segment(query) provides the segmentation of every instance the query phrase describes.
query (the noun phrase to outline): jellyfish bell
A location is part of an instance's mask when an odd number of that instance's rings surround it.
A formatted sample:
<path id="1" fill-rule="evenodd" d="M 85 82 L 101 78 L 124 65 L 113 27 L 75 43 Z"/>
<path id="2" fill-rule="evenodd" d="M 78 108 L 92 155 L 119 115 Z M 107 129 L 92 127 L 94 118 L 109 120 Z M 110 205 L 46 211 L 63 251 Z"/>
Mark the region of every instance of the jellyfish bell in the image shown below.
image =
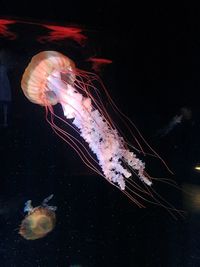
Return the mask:
<path id="1" fill-rule="evenodd" d="M 140 207 L 145 207 L 140 201 L 146 201 L 162 205 L 158 195 L 151 190 L 152 178 L 147 173 L 145 169 L 145 164 L 137 155 L 142 149 L 138 141 L 127 125 L 132 122 L 121 112 L 113 101 L 99 77 L 95 74 L 81 70 L 75 67 L 74 62 L 66 56 L 56 51 L 44 51 L 33 56 L 22 77 L 21 84 L 22 90 L 30 102 L 46 107 L 46 120 L 51 126 L 55 133 L 67 143 L 74 148 L 80 157 L 87 166 L 103 177 L 110 183 L 119 189 Z M 123 136 L 123 132 L 110 117 L 106 109 L 100 96 L 100 91 L 95 84 L 99 84 L 113 110 L 119 114 L 119 117 L 126 120 L 124 124 L 130 132 L 138 147 L 136 148 Z M 58 103 L 62 106 L 64 117 L 55 114 L 53 106 Z M 82 137 L 78 138 L 69 132 L 67 127 L 70 127 Z M 160 158 L 156 152 L 151 149 L 156 156 Z M 84 139 L 84 143 L 80 140 Z"/>
<path id="2" fill-rule="evenodd" d="M 59 86 L 59 76 L 62 71 L 71 70 L 74 68 L 74 63 L 68 58 L 57 52 L 53 51 L 45 51 L 41 52 L 32 58 L 31 62 L 26 69 L 23 75 L 21 83 L 22 88 L 25 95 L 31 102 L 41 105 L 45 106 L 51 104 L 51 100 L 49 103 L 49 100 L 52 96 L 50 92 L 54 92 L 54 98 L 56 95 L 56 86 Z M 59 64 L 59 73 L 56 69 Z M 55 83 L 48 82 L 48 79 L 49 79 Z M 56 83 L 57 80 L 57 85 Z"/>
<path id="3" fill-rule="evenodd" d="M 19 234 L 24 238 L 28 240 L 33 240 L 37 239 L 42 238 L 45 236 L 54 229 L 56 221 L 56 219 L 55 210 L 58 209 L 54 206 L 50 206 L 46 203 L 54 196 L 52 195 L 48 196 L 50 197 L 45 198 L 40 206 L 34 208 L 31 203 L 31 200 L 29 200 L 25 203 L 24 212 L 28 212 L 28 213 L 25 217 L 22 222 L 19 230 Z"/>

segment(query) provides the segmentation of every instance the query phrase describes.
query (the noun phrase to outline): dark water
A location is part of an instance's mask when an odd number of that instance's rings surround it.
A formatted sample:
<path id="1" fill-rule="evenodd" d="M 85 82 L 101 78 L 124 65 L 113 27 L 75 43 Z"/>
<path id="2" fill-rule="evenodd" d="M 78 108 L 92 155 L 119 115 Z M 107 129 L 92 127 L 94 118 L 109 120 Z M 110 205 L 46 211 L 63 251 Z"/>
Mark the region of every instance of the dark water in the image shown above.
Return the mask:
<path id="1" fill-rule="evenodd" d="M 4 1 L 2 8 L 2 17 L 26 19 L 26 23 L 12 25 L 11 30 L 17 34 L 18 38 L 11 41 L 0 35 L 0 47 L 10 56 L 7 65 L 12 94 L 8 115 L 8 127 L 0 127 L 0 267 L 68 267 L 73 266 L 92 267 L 97 266 L 114 267 L 196 267 L 200 266 L 200 247 L 199 242 L 200 224 L 199 201 L 199 173 L 193 169 L 200 160 L 200 146 L 199 142 L 200 130 L 199 92 L 200 54 L 199 38 L 200 28 L 198 10 L 194 8 L 146 7 L 135 6 L 131 9 L 129 4 L 121 1 L 102 2 L 96 7 L 88 3 L 64 4 L 50 5 L 38 8 L 39 2 L 26 12 L 21 8 L 17 8 Z M 33 55 L 46 49 L 60 51 L 71 57 L 80 68 L 92 68 L 85 60 L 92 55 L 112 59 L 113 63 L 105 67 L 100 74 L 107 88 L 119 106 L 134 122 L 152 146 L 165 160 L 174 173 L 173 177 L 159 161 L 146 157 L 147 167 L 151 175 L 157 177 L 161 176 L 168 177 L 187 190 L 191 184 L 196 188 L 196 204 L 191 204 L 191 199 L 179 190 L 166 184 L 155 182 L 154 188 L 177 209 L 186 211 L 182 217 L 175 212 L 176 219 L 165 209 L 159 206 L 148 204 L 146 209 L 140 209 L 104 179 L 91 171 L 83 164 L 74 151 L 55 135 L 45 120 L 45 112 L 43 108 L 29 102 L 24 96 L 20 86 L 21 77 L 27 64 Z M 34 206 L 40 205 L 41 201 L 50 194 L 54 194 L 51 204 L 58 206 L 56 228 L 44 238 L 33 241 L 27 241 L 18 234 L 19 225 L 24 217 L 23 208 L 26 201 L 31 198 Z M 83 47 L 71 41 L 51 42 L 41 44 L 36 41 L 37 35 L 45 32 L 40 26 L 28 24 L 27 21 L 45 22 L 62 25 L 67 24 L 83 26 L 89 42 Z M 180 115 L 183 107 L 191 112 L 191 116 L 177 124 L 163 137 L 158 134 L 160 129 L 164 129 L 176 115 Z M 58 113 L 61 114 L 61 109 L 56 107 Z"/>

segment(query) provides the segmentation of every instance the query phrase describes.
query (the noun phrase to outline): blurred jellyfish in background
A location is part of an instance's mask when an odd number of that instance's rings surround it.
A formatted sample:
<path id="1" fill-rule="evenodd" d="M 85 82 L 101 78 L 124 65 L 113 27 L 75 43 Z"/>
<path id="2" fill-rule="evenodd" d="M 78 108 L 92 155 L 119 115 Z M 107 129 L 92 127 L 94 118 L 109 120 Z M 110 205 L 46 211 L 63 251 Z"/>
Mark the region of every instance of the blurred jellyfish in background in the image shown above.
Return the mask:
<path id="1" fill-rule="evenodd" d="M 12 98 L 11 87 L 10 82 L 8 76 L 9 65 L 9 61 L 8 57 L 9 57 L 8 53 L 3 49 L 1 49 L 0 52 L 0 126 L 3 127 L 7 127 L 9 124 L 9 119 L 11 104 Z"/>
<path id="2" fill-rule="evenodd" d="M 47 31 L 43 34 L 38 36 L 34 39 L 40 43 L 54 42 L 66 40 L 72 40 L 77 43 L 81 45 L 84 45 L 87 38 L 83 33 L 83 29 L 82 28 L 78 26 L 60 25 L 52 23 L 41 23 L 41 22 L 22 19 L 20 19 L 0 18 L 0 37 L 2 37 L 9 40 L 15 40 L 19 38 L 20 40 L 20 35 L 18 34 L 17 29 L 12 26 L 19 25 L 26 25 L 28 29 L 29 27 L 30 29 L 30 25 L 37 27 L 41 30 L 41 29 Z"/>
<path id="3" fill-rule="evenodd" d="M 106 65 L 111 64 L 112 62 L 112 60 L 104 58 L 91 57 L 86 60 L 89 62 L 90 62 L 92 66 L 92 70 L 97 73 L 100 73 L 102 68 Z"/>
<path id="4" fill-rule="evenodd" d="M 21 86 L 25 95 L 31 102 L 45 107 L 46 113 L 46 119 L 56 134 L 67 143 L 75 150 L 86 165 L 124 193 L 127 196 L 139 207 L 145 207 L 141 202 L 144 201 L 167 207 L 162 203 L 163 199 L 151 188 L 153 178 L 146 172 L 145 164 L 142 160 L 138 158 L 137 154 L 141 153 L 145 154 L 137 139 L 131 130 L 134 125 L 118 108 L 114 102 L 100 79 L 96 74 L 84 71 L 76 68 L 74 63 L 71 59 L 57 51 L 44 51 L 35 55 L 31 60 L 24 72 L 21 82 Z M 128 129 L 129 133 L 137 145 L 136 148 L 123 134 L 123 129 L 119 129 L 108 113 L 100 94 L 104 93 L 106 100 L 124 123 L 124 128 Z M 65 118 L 55 113 L 53 106 L 59 103 L 62 107 Z M 154 156 L 160 158 L 156 152 L 148 146 Z M 74 136 L 69 130 L 69 126 L 75 132 Z M 83 139 L 76 138 L 78 133 Z M 138 130 L 138 135 L 142 138 L 139 132 Z"/>
<path id="5" fill-rule="evenodd" d="M 11 40 L 15 40 L 17 37 L 17 36 L 11 29 L 10 31 L 10 26 L 16 23 L 16 20 L 7 19 L 3 18 L 0 18 L 0 36 L 2 36 L 6 38 L 7 39 Z"/>
<path id="6" fill-rule="evenodd" d="M 184 184 L 183 185 L 183 202 L 185 209 L 186 210 L 191 213 L 196 213 L 200 214 L 200 185 L 196 184 L 190 184 L 186 183 Z"/>
<path id="7" fill-rule="evenodd" d="M 166 136 L 174 130 L 174 128 L 183 123 L 192 119 L 192 112 L 190 108 L 186 107 L 182 107 L 179 111 L 170 121 L 166 126 L 158 130 L 157 135 L 157 136 L 161 137 L 161 138 Z"/>
<path id="8" fill-rule="evenodd" d="M 45 237 L 46 235 L 54 229 L 56 221 L 56 217 L 55 212 L 57 208 L 56 206 L 49 206 L 47 203 L 52 199 L 53 195 L 53 194 L 46 198 L 45 198 L 40 206 L 34 208 L 31 203 L 31 200 L 29 200 L 25 203 L 24 212 L 28 212 L 28 214 L 23 220 L 20 226 L 19 233 L 21 236 L 28 240 L 33 240 Z"/>

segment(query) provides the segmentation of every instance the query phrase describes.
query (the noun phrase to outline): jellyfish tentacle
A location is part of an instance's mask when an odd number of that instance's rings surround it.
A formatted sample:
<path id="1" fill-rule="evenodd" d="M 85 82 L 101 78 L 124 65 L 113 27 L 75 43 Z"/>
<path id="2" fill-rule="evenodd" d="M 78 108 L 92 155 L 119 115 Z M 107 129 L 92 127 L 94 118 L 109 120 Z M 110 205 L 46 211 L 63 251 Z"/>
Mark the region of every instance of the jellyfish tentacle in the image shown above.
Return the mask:
<path id="1" fill-rule="evenodd" d="M 53 198 L 53 194 L 51 194 L 51 195 L 44 199 L 42 203 L 43 207 L 45 204 L 46 206 L 48 202 Z"/>

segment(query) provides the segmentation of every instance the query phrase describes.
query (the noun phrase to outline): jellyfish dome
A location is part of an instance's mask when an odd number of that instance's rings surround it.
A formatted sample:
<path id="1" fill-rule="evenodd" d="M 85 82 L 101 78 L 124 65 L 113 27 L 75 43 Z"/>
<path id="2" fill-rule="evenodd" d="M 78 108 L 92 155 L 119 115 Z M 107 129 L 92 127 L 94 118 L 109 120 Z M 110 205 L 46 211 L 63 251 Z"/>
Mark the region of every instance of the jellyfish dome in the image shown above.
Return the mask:
<path id="1" fill-rule="evenodd" d="M 24 212 L 28 212 L 28 214 L 23 220 L 20 227 L 19 234 L 23 237 L 28 240 L 33 240 L 37 239 L 42 238 L 45 236 L 54 229 L 56 221 L 56 217 L 55 213 L 56 207 L 54 206 L 50 206 L 46 203 L 54 196 L 52 195 L 45 199 L 44 200 L 40 206 L 33 208 L 32 203 L 31 205 L 31 200 L 28 200 L 25 204 Z"/>
<path id="2" fill-rule="evenodd" d="M 74 69 L 74 63 L 67 57 L 58 52 L 54 51 L 44 51 L 39 53 L 32 58 L 31 62 L 24 72 L 21 83 L 22 89 L 26 97 L 32 102 L 37 104 L 44 105 L 44 106 L 48 104 L 55 105 L 57 102 L 55 98 L 56 93 L 55 91 L 53 100 L 53 94 L 54 90 L 51 88 L 49 80 L 51 76 L 55 76 L 58 72 L 63 72 L 67 70 L 73 71 L 71 70 Z M 51 84 L 55 90 L 56 85 Z"/>

